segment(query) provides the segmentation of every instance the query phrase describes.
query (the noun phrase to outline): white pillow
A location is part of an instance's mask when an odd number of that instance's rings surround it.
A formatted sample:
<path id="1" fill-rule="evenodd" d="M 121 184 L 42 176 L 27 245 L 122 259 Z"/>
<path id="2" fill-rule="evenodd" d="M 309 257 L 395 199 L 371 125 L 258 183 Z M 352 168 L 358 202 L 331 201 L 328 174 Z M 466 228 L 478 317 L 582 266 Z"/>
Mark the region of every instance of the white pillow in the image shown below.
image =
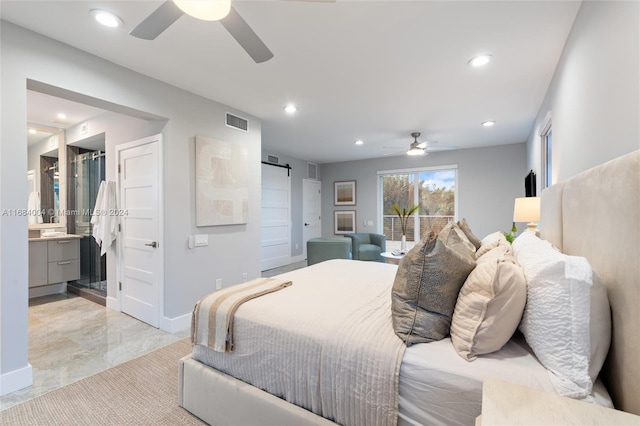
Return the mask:
<path id="1" fill-rule="evenodd" d="M 480 257 L 496 247 L 504 247 L 510 254 L 512 250 L 511 245 L 506 239 L 506 238 L 502 232 L 497 231 L 484 237 L 481 241 L 481 245 L 476 252 L 476 258 Z"/>
<path id="2" fill-rule="evenodd" d="M 520 325 L 520 329 L 537 357 L 549 372 L 552 383 L 559 394 L 576 398 L 580 398 L 589 395 L 608 351 L 611 337 L 611 327 L 610 310 L 605 288 L 584 257 L 563 255 L 548 242 L 540 239 L 530 232 L 524 232 L 513 243 L 513 251 L 524 272 L 527 283 L 527 302 Z"/>

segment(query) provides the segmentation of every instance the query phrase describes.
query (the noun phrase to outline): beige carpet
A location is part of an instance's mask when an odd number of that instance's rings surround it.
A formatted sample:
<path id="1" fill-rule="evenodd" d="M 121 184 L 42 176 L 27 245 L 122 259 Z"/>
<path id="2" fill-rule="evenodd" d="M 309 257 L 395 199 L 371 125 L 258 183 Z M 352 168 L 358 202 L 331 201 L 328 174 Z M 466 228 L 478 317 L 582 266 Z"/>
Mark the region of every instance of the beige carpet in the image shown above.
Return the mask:
<path id="1" fill-rule="evenodd" d="M 20 404 L 0 412 L 0 425 L 203 425 L 204 423 L 177 404 L 178 372 L 177 361 L 192 350 L 187 338 L 143 356 Z"/>

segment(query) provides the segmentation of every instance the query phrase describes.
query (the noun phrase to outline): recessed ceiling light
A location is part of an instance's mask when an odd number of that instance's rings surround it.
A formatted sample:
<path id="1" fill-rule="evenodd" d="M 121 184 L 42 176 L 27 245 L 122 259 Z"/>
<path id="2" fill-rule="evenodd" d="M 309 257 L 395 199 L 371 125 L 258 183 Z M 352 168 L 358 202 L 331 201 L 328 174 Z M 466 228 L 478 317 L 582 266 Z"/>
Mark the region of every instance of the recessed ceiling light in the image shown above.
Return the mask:
<path id="1" fill-rule="evenodd" d="M 298 109 L 295 105 L 291 104 L 288 104 L 284 109 L 287 113 L 291 114 L 295 113 Z"/>
<path id="2" fill-rule="evenodd" d="M 38 132 L 34 129 L 30 129 L 27 131 L 31 134 L 35 134 Z"/>
<path id="3" fill-rule="evenodd" d="M 63 120 L 67 118 L 66 114 L 62 113 L 58 113 L 57 116 L 57 118 Z"/>
<path id="4" fill-rule="evenodd" d="M 481 55 L 471 59 L 468 61 L 471 66 L 476 67 L 481 67 L 488 64 L 491 61 L 492 57 L 491 55 Z"/>
<path id="5" fill-rule="evenodd" d="M 486 121 L 482 123 L 481 122 L 482 126 L 487 127 L 491 127 L 495 125 L 495 121 Z"/>
<path id="6" fill-rule="evenodd" d="M 354 144 L 357 145 L 363 145 L 364 143 L 364 141 L 362 140 L 358 140 L 354 141 Z"/>
<path id="7" fill-rule="evenodd" d="M 94 18 L 98 22 L 103 25 L 107 27 L 112 28 L 120 27 L 122 24 L 122 20 L 117 16 L 112 13 L 98 9 L 94 9 L 89 12 Z"/>

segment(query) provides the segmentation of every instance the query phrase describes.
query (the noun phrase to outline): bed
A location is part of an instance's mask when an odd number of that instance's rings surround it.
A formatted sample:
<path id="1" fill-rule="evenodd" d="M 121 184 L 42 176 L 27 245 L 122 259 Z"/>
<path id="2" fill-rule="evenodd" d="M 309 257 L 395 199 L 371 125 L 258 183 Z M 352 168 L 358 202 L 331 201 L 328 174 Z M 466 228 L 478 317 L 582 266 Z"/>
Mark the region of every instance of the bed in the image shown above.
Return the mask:
<path id="1" fill-rule="evenodd" d="M 640 239 L 640 150 L 577 175 L 542 192 L 541 236 L 569 255 L 584 256 L 605 284 L 611 310 L 612 329 L 611 344 L 606 361 L 588 398 L 605 406 L 612 401 L 616 408 L 640 415 L 640 371 L 637 361 L 640 312 L 636 307 L 640 294 L 640 255 L 637 243 Z M 326 416 L 341 424 L 387 424 L 387 419 L 361 413 L 361 408 L 347 394 L 306 396 L 296 386 L 297 381 L 305 381 L 306 388 L 320 388 L 323 382 L 352 374 L 338 368 L 328 380 L 308 371 L 293 380 L 293 386 L 281 384 L 288 372 L 305 372 L 303 364 L 296 364 L 296 351 L 290 360 L 282 360 L 273 330 L 255 329 L 248 345 L 237 343 L 233 357 L 214 353 L 196 344 L 192 354 L 179 361 L 179 404 L 208 423 L 219 425 L 263 425 L 336 424 L 316 413 L 324 412 L 317 407 L 330 400 L 336 405 L 346 397 L 346 413 Z M 480 356 L 471 363 L 457 355 L 448 337 L 437 342 L 416 344 L 395 352 L 400 361 L 391 375 L 397 374 L 396 386 L 366 398 L 389 399 L 392 405 L 397 404 L 397 423 L 403 425 L 434 424 L 474 424 L 475 417 L 480 414 L 483 380 L 490 377 L 514 382 L 551 392 L 556 392 L 546 369 L 536 358 L 520 333 L 516 332 L 509 342 L 498 352 Z M 248 323 L 254 310 L 264 314 L 256 323 L 283 321 L 283 314 L 267 315 L 264 310 L 277 298 L 293 297 L 292 291 L 303 291 L 301 283 L 320 281 L 340 301 L 361 298 L 377 302 L 384 309 L 390 286 L 396 273 L 396 266 L 335 259 L 277 277 L 294 283 L 290 288 L 263 296 L 241 306 L 236 313 L 235 327 L 252 329 L 257 325 Z M 296 310 L 324 309 L 338 328 L 354 320 L 347 309 L 333 318 L 332 309 L 295 305 Z M 261 382 L 271 374 L 268 364 L 274 360 L 282 362 L 274 383 L 284 388 L 266 392 L 270 385 Z M 251 366 L 249 373 L 236 373 L 239 363 Z M 347 282 L 354 281 L 365 287 L 346 290 Z M 305 401 L 297 405 L 286 401 L 292 395 Z M 343 344 L 350 349 L 357 336 L 352 335 Z M 386 330 L 373 339 L 387 339 L 392 340 Z M 359 363 L 366 364 L 373 358 L 367 354 Z M 354 354 L 345 352 L 335 358 L 349 358 Z M 377 324 L 373 333 L 388 327 Z M 392 369 L 396 358 L 391 357 L 388 363 Z"/>

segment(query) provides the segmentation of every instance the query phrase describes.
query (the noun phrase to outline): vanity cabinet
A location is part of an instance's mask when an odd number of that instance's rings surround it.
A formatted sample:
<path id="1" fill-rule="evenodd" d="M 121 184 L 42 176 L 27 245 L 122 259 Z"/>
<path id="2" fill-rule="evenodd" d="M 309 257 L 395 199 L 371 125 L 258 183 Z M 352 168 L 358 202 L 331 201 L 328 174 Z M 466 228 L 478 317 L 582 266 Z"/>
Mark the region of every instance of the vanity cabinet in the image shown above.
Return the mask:
<path id="1" fill-rule="evenodd" d="M 67 238 L 69 239 L 43 240 L 39 239 L 35 241 L 31 240 L 29 243 L 29 288 L 69 281 L 80 279 L 80 247 L 78 238 Z"/>

